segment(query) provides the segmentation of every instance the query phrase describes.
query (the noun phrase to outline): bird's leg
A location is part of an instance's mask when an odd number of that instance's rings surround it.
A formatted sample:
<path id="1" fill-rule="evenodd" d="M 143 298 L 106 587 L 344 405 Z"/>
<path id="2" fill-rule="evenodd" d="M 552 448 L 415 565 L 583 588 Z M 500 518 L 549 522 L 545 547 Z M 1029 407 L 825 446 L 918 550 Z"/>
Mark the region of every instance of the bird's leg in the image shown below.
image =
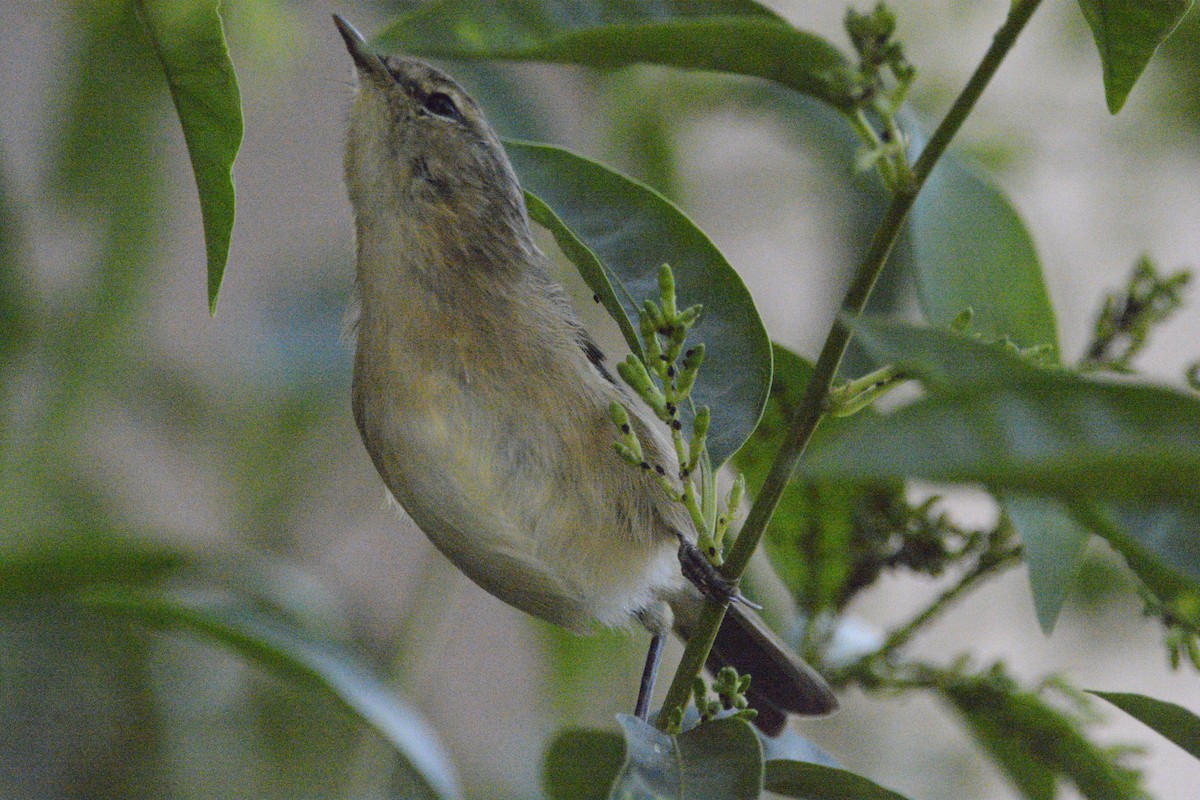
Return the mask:
<path id="1" fill-rule="evenodd" d="M 653 633 L 644 665 L 637 702 L 635 708 L 635 717 L 646 722 L 655 685 L 657 673 L 665 643 L 665 633 Z"/>
<path id="2" fill-rule="evenodd" d="M 678 554 L 683 574 L 705 597 L 725 605 L 731 602 L 739 602 L 756 609 L 762 608 L 741 594 L 737 587 L 718 571 L 698 547 L 681 534 L 678 534 L 680 542 Z"/>

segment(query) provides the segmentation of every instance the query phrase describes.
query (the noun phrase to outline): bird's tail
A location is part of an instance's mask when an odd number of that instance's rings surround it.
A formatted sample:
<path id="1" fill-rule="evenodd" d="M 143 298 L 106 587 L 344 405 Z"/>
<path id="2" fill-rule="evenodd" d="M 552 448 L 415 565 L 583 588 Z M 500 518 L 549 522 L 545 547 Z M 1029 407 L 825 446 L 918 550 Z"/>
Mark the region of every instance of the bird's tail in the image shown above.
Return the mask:
<path id="1" fill-rule="evenodd" d="M 732 666 L 741 674 L 750 674 L 752 678 L 747 697 L 750 705 L 759 712 L 753 723 L 767 735 L 776 735 L 782 731 L 788 714 L 821 715 L 830 713 L 837 708 L 837 700 L 831 688 L 818 672 L 802 659 L 751 610 L 737 602 L 729 607 L 707 662 L 708 669 L 714 673 L 724 666 Z M 698 617 L 702 601 L 698 592 L 672 602 L 675 615 L 675 630 L 687 640 L 692 626 Z"/>

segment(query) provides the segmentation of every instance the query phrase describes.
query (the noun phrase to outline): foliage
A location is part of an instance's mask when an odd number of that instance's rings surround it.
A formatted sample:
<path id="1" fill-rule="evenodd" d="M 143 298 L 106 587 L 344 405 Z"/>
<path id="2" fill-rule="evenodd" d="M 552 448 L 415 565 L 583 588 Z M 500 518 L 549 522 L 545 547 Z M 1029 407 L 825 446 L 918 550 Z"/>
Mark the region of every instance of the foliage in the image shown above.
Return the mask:
<path id="1" fill-rule="evenodd" d="M 563 148 L 514 140 L 507 145 L 534 219 L 548 229 L 622 333 L 644 375 L 660 340 L 637 324 L 639 315 L 686 316 L 644 301 L 667 296 L 659 266 L 669 262 L 681 306 L 704 305 L 688 335 L 705 349 L 681 362 L 695 380 L 691 406 L 663 410 L 666 422 L 694 426 L 689 449 L 707 441 L 714 469 L 729 460 L 744 473 L 754 505 L 723 569 L 737 582 L 760 538 L 799 613 L 771 608 L 780 627 L 840 690 L 855 686 L 876 699 L 922 692 L 944 702 L 1025 798 L 1053 798 L 1064 780 L 1091 799 L 1144 797 L 1141 777 L 1120 754 L 1095 745 L 1082 696 L 1061 677 L 1027 689 L 1002 663 L 976 670 L 966 654 L 941 667 L 912 659 L 905 646 L 977 586 L 1024 560 L 1039 624 L 1054 626 L 1093 534 L 1108 542 L 1135 576 L 1149 616 L 1162 625 L 1170 664 L 1200 667 L 1200 402 L 1193 391 L 1158 386 L 1137 377 L 1136 356 L 1185 299 L 1186 271 L 1165 275 L 1143 257 L 1126 286 L 1106 300 L 1081 363 L 1067 364 L 1033 236 L 994 180 L 947 147 L 1037 7 L 1039 0 L 1018 0 L 965 89 L 927 138 L 905 106 L 923 58 L 902 46 L 904 8 L 848 12 L 849 53 L 751 1 L 662 3 L 440 0 L 395 17 L 376 43 L 449 60 L 548 61 L 608 70 L 635 64 L 723 73 L 775 84 L 826 106 L 859 149 L 848 161 L 877 177 L 887 200 L 818 360 L 813 364 L 770 340 L 748 289 L 721 251 L 674 202 L 634 178 Z M 281 589 L 285 560 L 269 554 L 287 510 L 299 502 L 293 443 L 338 402 L 332 383 L 290 386 L 259 412 L 201 392 L 182 370 L 138 371 L 125 356 L 137 347 L 131 312 L 149 302 L 161 176 L 155 132 L 168 88 L 193 168 L 207 253 L 208 307 L 215 310 L 233 228 L 233 164 L 241 142 L 241 100 L 217 3 L 110 0 L 70 11 L 78 54 L 50 169 L 56 203 L 91 223 L 93 284 L 72 314 L 41 303 L 27 288 L 23 211 L 7 173 L 0 180 L 0 372 L 3 379 L 0 604 L 11 630 L 36 633 L 13 651 L 15 661 L 62 641 L 82 671 L 101 647 L 122 665 L 109 678 L 136 710 L 151 706 L 155 640 L 147 629 L 181 629 L 266 667 L 302 696 L 309 746 L 330 726 L 369 730 L 387 754 L 374 777 L 410 797 L 459 797 L 458 781 L 434 733 L 325 616 L 329 608 Z M 786 797 L 901 798 L 822 757 L 801 737 L 764 742 L 744 721 L 746 676 L 719 674 L 714 698 L 682 668 L 676 679 L 694 692 L 701 722 L 675 735 L 622 715 L 619 733 L 571 728 L 553 738 L 545 759 L 545 790 L 551 798 L 755 798 L 765 788 Z M 235 513 L 258 554 L 219 558 L 157 541 L 111 493 L 80 426 L 93 394 L 123 409 L 156 402 L 180 416 L 215 416 L 253 497 Z M 1191 7 L 1188 1 L 1079 3 L 1099 51 L 1108 106 L 1116 114 L 1154 53 Z M 946 586 L 927 607 L 862 650 L 838 651 L 853 599 L 896 571 L 942 578 Z M 983 486 L 1002 510 L 996 525 L 976 530 L 956 525 L 938 497 L 914 503 L 904 487 L 908 479 Z M 169 748 L 147 713 L 134 758 L 98 778 L 97 796 L 161 797 L 151 764 Z M 1134 693 L 1096 692 L 1196 756 L 1200 719 L 1190 710 Z M 923 325 L 863 313 L 886 266 L 910 270 Z M 873 404 L 905 383 L 921 391 L 884 414 Z M 722 531 L 715 509 L 692 503 L 705 528 Z M 284 774 L 274 786 L 282 797 L 301 793 Z M 844 360 L 852 336 L 866 367 Z M 710 607 L 700 625 L 718 626 L 722 610 Z M 290 745 L 278 763 L 305 761 Z M 331 796 L 350 781 L 325 778 Z"/>

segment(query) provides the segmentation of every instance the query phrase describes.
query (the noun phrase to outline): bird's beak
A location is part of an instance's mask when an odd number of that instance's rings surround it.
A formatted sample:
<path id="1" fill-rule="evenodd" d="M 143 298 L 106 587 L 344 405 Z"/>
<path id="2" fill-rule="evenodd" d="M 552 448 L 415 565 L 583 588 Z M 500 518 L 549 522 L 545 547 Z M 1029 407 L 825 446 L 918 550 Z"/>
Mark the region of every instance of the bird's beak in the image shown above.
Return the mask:
<path id="1" fill-rule="evenodd" d="M 343 39 L 352 58 L 360 71 L 372 74 L 379 78 L 390 78 L 390 74 L 378 55 L 368 49 L 365 39 L 354 27 L 341 16 L 333 13 L 333 19 Z"/>

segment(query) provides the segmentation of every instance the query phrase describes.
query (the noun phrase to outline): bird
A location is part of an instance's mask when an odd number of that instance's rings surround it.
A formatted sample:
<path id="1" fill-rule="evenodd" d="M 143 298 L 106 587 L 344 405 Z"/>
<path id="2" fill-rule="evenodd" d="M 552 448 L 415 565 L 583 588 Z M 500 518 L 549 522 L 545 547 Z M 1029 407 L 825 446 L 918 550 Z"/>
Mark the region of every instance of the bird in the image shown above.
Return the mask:
<path id="1" fill-rule="evenodd" d="M 752 676 L 750 698 L 762 729 L 778 733 L 789 713 L 826 714 L 837 705 L 829 685 L 772 632 L 696 549 L 694 528 L 684 506 L 668 498 L 654 475 L 633 468 L 614 450 L 613 402 L 624 405 L 650 462 L 677 474 L 678 462 L 656 418 L 612 373 L 535 243 L 520 185 L 499 138 L 475 101 L 446 73 L 413 57 L 376 54 L 344 17 L 333 15 L 358 75 L 346 138 L 345 179 L 354 218 L 356 249 L 352 411 L 365 448 L 391 495 L 439 550 L 478 586 L 517 609 L 582 634 L 597 625 L 621 628 L 640 623 L 652 636 L 634 713 L 645 720 L 665 636 L 673 629 L 686 637 L 699 614 L 705 592 L 731 604 L 709 659 L 709 668 L 730 665 Z"/>

